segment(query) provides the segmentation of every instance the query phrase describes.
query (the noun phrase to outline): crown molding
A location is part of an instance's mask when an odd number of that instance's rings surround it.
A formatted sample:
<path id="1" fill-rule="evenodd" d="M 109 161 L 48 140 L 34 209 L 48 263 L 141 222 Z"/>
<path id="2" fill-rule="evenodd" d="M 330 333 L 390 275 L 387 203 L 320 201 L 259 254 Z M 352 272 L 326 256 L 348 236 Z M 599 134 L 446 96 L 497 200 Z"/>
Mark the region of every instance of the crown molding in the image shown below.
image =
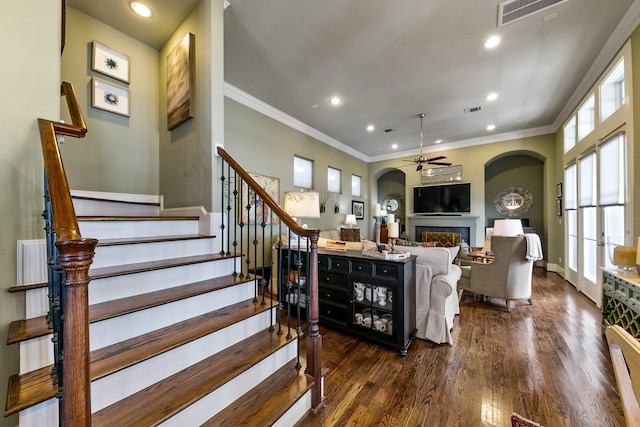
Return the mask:
<path id="1" fill-rule="evenodd" d="M 368 162 L 370 161 L 368 157 L 362 153 L 302 122 L 287 114 L 275 108 L 255 97 L 226 82 L 224 84 L 224 96 L 234 100 L 235 101 L 269 117 L 302 133 L 312 137 L 326 144 L 344 152 L 363 161 Z"/>

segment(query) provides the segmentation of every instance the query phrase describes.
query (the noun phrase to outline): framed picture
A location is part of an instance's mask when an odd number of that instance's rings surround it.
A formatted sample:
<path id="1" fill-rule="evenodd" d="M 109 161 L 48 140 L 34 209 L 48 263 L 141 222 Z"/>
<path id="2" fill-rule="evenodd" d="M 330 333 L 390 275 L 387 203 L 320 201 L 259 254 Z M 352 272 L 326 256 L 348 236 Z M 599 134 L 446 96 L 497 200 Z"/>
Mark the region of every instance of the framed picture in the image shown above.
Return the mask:
<path id="1" fill-rule="evenodd" d="M 254 191 L 250 189 L 243 179 L 238 199 L 239 203 L 238 207 L 239 213 L 239 217 L 244 224 L 260 224 L 264 221 L 265 224 L 275 224 L 279 223 L 279 217 L 271 215 L 271 210 Z M 248 173 L 272 199 L 279 203 L 279 195 L 280 191 L 279 184 L 279 178 L 262 175 L 254 173 Z"/>
<path id="2" fill-rule="evenodd" d="M 364 202 L 358 201 L 352 201 L 352 212 L 356 217 L 356 219 L 364 219 Z"/>
<path id="3" fill-rule="evenodd" d="M 112 49 L 99 42 L 94 40 L 92 43 L 92 70 L 96 71 L 124 82 L 129 83 L 129 57 L 126 55 Z"/>
<path id="4" fill-rule="evenodd" d="M 167 58 L 167 111 L 168 129 L 171 130 L 194 117 L 194 95 L 195 89 L 194 84 L 195 64 L 194 66 L 195 54 L 195 35 L 191 33 L 187 33 L 182 40 L 169 54 Z"/>
<path id="5" fill-rule="evenodd" d="M 562 216 L 562 199 L 560 198 L 559 197 L 556 201 L 557 216 Z"/>
<path id="6" fill-rule="evenodd" d="M 562 183 L 558 183 L 556 187 L 557 197 L 558 198 L 562 198 L 563 196 L 563 192 Z"/>
<path id="7" fill-rule="evenodd" d="M 94 77 L 92 80 L 92 107 L 129 117 L 130 115 L 130 105 L 129 90 L 125 88 Z"/>

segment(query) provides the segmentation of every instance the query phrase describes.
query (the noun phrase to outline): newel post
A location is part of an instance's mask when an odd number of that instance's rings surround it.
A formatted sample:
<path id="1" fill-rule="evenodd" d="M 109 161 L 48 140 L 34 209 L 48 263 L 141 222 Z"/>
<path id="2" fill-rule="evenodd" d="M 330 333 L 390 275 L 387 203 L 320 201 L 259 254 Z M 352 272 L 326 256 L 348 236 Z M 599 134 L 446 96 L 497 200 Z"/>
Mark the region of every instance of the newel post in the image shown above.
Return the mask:
<path id="1" fill-rule="evenodd" d="M 309 261 L 310 271 L 310 298 L 311 304 L 309 314 L 308 335 L 306 339 L 307 373 L 313 377 L 315 381 L 312 390 L 312 407 L 315 412 L 323 406 L 322 363 L 321 357 L 322 351 L 322 337 L 319 332 L 318 320 L 319 318 L 319 304 L 318 299 L 319 295 L 318 284 L 318 234 L 314 233 L 310 238 L 310 257 Z"/>
<path id="2" fill-rule="evenodd" d="M 63 305 L 64 309 L 63 330 L 63 345 L 64 353 L 63 357 L 62 388 L 62 421 L 64 426 L 91 426 L 90 360 L 89 353 L 88 285 L 91 279 L 89 275 L 89 268 L 93 260 L 94 250 L 98 241 L 94 239 L 56 241 L 60 263 L 65 273 L 63 283 L 64 291 Z"/>

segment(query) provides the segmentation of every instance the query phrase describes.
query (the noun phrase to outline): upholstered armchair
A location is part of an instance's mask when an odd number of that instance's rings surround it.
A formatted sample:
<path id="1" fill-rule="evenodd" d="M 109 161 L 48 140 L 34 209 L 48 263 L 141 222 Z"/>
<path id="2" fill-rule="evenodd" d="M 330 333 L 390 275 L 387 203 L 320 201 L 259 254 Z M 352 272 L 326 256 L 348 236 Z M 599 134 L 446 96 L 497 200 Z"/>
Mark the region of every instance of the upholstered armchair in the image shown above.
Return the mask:
<path id="1" fill-rule="evenodd" d="M 410 246 L 401 248 L 416 256 L 416 336 L 421 339 L 429 340 L 435 343 L 447 343 L 452 344 L 451 330 L 453 326 L 455 315 L 459 313 L 459 305 L 456 286 L 461 274 L 460 267 L 453 263 L 459 249 L 458 246 L 450 248 Z"/>
<path id="2" fill-rule="evenodd" d="M 494 298 L 504 299 L 508 310 L 510 310 L 510 300 L 526 299 L 532 304 L 531 298 L 532 290 L 532 279 L 533 259 L 527 259 L 527 238 L 523 235 L 514 237 L 498 236 L 493 235 L 491 239 L 491 249 L 495 257 L 491 263 L 472 262 L 470 266 L 462 266 L 462 275 L 459 285 L 459 297 L 465 291 L 470 291 L 474 293 Z"/>

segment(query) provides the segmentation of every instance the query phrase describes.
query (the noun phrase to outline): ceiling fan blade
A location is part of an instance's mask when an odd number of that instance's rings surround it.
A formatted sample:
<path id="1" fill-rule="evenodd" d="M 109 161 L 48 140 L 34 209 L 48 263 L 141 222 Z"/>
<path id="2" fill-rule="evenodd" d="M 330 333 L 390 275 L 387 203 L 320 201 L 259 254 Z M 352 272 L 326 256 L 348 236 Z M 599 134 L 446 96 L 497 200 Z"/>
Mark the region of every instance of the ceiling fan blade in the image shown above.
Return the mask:
<path id="1" fill-rule="evenodd" d="M 439 160 L 444 159 L 447 157 L 445 156 L 437 156 L 439 157 L 428 158 L 427 160 L 428 162 L 435 161 Z"/>
<path id="2" fill-rule="evenodd" d="M 433 165 L 450 166 L 452 165 L 452 163 L 446 162 L 428 162 L 428 164 Z"/>

